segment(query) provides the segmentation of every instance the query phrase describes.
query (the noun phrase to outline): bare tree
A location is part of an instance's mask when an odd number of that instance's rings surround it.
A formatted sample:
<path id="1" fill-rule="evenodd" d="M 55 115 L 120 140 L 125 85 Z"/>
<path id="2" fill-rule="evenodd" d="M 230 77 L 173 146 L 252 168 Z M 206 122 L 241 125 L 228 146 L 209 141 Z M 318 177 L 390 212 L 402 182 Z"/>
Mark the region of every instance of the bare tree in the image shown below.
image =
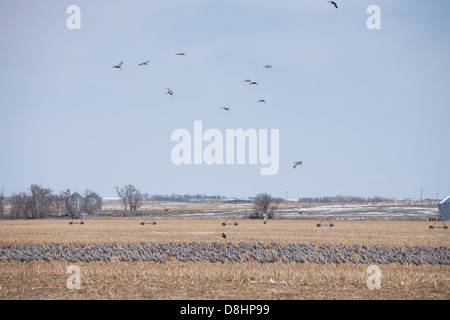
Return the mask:
<path id="1" fill-rule="evenodd" d="M 87 188 L 84 192 L 85 203 L 84 204 L 84 210 L 89 214 L 93 214 L 94 212 L 101 211 L 102 205 L 102 198 L 95 192 L 88 189 Z"/>
<path id="2" fill-rule="evenodd" d="M 143 202 L 142 203 L 142 198 L 141 194 L 138 189 L 136 193 L 130 198 L 129 206 L 130 204 L 130 210 L 132 210 L 136 211 L 137 209 L 137 208 L 141 207 Z"/>
<path id="3" fill-rule="evenodd" d="M 64 190 L 66 191 L 60 191 L 59 194 L 60 199 L 62 199 L 64 208 L 66 214 L 69 214 L 68 206 L 67 204 L 67 200 L 71 194 L 70 190 L 68 189 Z"/>
<path id="4" fill-rule="evenodd" d="M 63 194 L 65 201 L 65 205 L 66 211 L 71 218 L 74 219 L 80 218 L 83 204 L 82 201 L 82 196 L 80 195 L 76 192 L 72 194 L 70 190 L 68 188 Z"/>
<path id="5" fill-rule="evenodd" d="M 273 218 L 277 205 L 272 202 L 274 202 L 274 198 L 270 195 L 269 195 L 265 193 L 263 194 L 258 194 L 254 199 L 253 213 L 251 213 L 249 217 L 255 219 L 259 219 L 263 218 L 265 221 L 269 218 Z"/>
<path id="6" fill-rule="evenodd" d="M 24 219 L 32 219 L 43 218 L 47 217 L 51 209 L 52 201 L 52 190 L 48 188 L 44 188 L 38 185 L 33 184 L 29 187 L 30 192 L 29 194 L 22 192 L 17 194 L 13 194 L 11 198 L 11 212 L 10 214 L 11 218 Z"/>
<path id="7" fill-rule="evenodd" d="M 31 205 L 30 198 L 25 192 L 21 192 L 17 194 L 16 193 L 12 193 L 10 200 L 11 205 L 10 218 L 15 219 L 26 219 L 31 217 Z"/>
<path id="8" fill-rule="evenodd" d="M 54 208 L 54 212 L 56 216 L 59 216 L 64 210 L 62 209 L 65 209 L 65 202 L 66 196 L 65 192 L 59 192 L 59 194 L 53 194 L 52 197 L 52 207 Z"/>
<path id="9" fill-rule="evenodd" d="M 131 210 L 135 210 L 142 205 L 142 196 L 139 190 L 135 188 L 136 187 L 130 184 L 122 188 L 118 188 L 118 187 L 115 188 L 118 195 L 121 199 L 125 209 L 126 211 L 128 206 Z"/>
<path id="10" fill-rule="evenodd" d="M 52 203 L 52 190 L 48 188 L 44 188 L 38 185 L 34 184 L 30 186 L 31 197 L 30 202 L 31 200 L 31 216 L 33 219 L 38 218 L 44 218 L 48 216 L 49 210 Z"/>
<path id="11" fill-rule="evenodd" d="M 127 209 L 128 202 L 125 190 L 125 188 L 123 188 L 119 189 L 116 185 L 115 189 L 122 202 L 124 206 L 124 210 L 128 210 Z"/>

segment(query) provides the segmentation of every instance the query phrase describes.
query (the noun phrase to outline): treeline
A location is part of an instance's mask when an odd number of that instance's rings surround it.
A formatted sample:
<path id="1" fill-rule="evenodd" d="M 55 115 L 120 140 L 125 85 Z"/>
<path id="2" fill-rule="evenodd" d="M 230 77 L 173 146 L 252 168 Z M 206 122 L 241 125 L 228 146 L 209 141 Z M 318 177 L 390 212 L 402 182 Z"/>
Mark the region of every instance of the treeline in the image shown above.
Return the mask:
<path id="1" fill-rule="evenodd" d="M 345 196 L 341 195 L 331 196 L 317 197 L 311 198 L 307 197 L 299 198 L 298 201 L 300 203 L 368 203 L 387 202 L 391 202 L 395 199 L 386 198 L 378 196 L 370 197 Z"/>
<path id="2" fill-rule="evenodd" d="M 73 193 L 68 189 L 55 194 L 52 189 L 43 187 L 36 184 L 32 184 L 27 191 L 23 191 L 18 193 L 12 193 L 10 197 L 5 197 L 3 191 L 0 194 L 0 219 L 43 219 L 52 216 L 58 216 L 67 215 L 73 217 L 77 217 L 82 212 L 92 213 L 98 210 L 99 205 L 101 208 L 101 197 L 96 193 L 90 190 L 86 189 L 83 197 L 77 193 Z M 9 204 L 9 211 L 7 215 L 6 208 Z"/>
<path id="3" fill-rule="evenodd" d="M 159 201 L 165 201 L 182 202 L 186 202 L 202 200 L 220 200 L 224 198 L 223 196 L 217 195 L 210 196 L 202 194 L 197 194 L 193 195 L 187 194 L 179 195 L 181 194 L 161 195 L 156 195 L 142 194 L 142 198 L 146 200 Z"/>

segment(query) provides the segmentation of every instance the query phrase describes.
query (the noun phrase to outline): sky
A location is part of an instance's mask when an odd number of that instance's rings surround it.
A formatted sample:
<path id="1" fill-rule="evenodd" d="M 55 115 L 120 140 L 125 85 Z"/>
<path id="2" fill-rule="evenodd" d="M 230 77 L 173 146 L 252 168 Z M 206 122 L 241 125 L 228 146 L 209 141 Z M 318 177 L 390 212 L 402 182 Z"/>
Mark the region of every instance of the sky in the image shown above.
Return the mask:
<path id="1" fill-rule="evenodd" d="M 112 1 L 0 0 L 0 189 L 7 195 L 28 190 L 31 184 L 38 184 L 57 192 L 68 189 L 79 192 L 90 189 L 105 197 L 116 197 L 115 187 L 132 184 L 144 194 L 201 194 L 231 197 L 251 197 L 262 192 L 284 198 L 344 195 L 365 197 L 422 198 L 442 199 L 450 194 L 449 102 L 450 2 L 446 0 L 423 1 L 339 0 L 337 9 L 325 0 L 220 0 Z M 215 133 L 214 140 L 202 142 L 201 150 L 214 146 L 214 156 L 226 158 L 226 130 L 278 131 L 278 169 L 275 174 L 262 175 L 261 144 L 275 153 L 275 139 L 264 144 L 258 135 L 257 163 L 249 162 L 250 142 L 243 148 L 248 154 L 243 164 L 207 163 L 176 164 L 172 156 L 174 148 L 187 139 L 172 141 L 172 135 L 178 128 L 190 133 L 191 147 L 207 131 Z M 370 5 L 379 6 L 379 15 L 367 10 Z M 203 125 L 199 136 L 194 129 L 195 121 Z M 368 22 L 379 22 L 379 29 L 369 29 Z M 295 161 L 303 161 L 303 166 L 292 169 Z M 79 13 L 67 9 L 72 5 L 79 6 Z M 244 79 L 251 79 L 259 85 L 249 85 Z M 122 60 L 122 69 L 112 68 Z M 173 97 L 166 93 L 168 88 L 173 89 Z M 137 65 L 148 60 L 146 67 Z"/>

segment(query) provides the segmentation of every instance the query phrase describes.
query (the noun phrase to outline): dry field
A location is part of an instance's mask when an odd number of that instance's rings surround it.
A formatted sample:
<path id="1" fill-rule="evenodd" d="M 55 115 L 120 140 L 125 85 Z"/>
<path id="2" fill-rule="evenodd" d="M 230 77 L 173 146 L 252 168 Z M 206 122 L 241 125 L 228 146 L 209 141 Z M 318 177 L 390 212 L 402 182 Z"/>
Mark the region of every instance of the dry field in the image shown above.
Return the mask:
<path id="1" fill-rule="evenodd" d="M 197 262 L 183 262 L 173 259 L 165 263 L 136 261 L 125 262 L 116 260 L 108 262 L 99 261 L 71 263 L 67 261 L 0 261 L 0 299 L 237 299 L 439 299 L 448 300 L 450 296 L 450 266 L 427 264 L 422 265 L 391 263 L 379 266 L 381 273 L 381 288 L 370 290 L 367 285 L 367 264 L 303 263 L 277 261 L 273 263 L 260 263 L 256 261 L 215 263 L 205 261 Z M 85 244 L 118 242 L 138 243 L 156 241 L 169 243 L 214 242 L 222 243 L 255 242 L 299 243 L 352 244 L 376 244 L 390 246 L 415 245 L 442 246 L 449 244 L 450 236 L 447 229 L 428 229 L 430 222 L 420 221 L 336 221 L 333 228 L 315 226 L 318 221 L 310 220 L 271 220 L 265 225 L 259 220 L 240 219 L 237 226 L 221 226 L 222 219 L 169 219 L 155 218 L 157 225 L 139 225 L 143 218 L 87 218 L 84 225 L 69 225 L 67 220 L 0 220 L 0 245 L 10 244 L 81 243 Z M 72 263 L 80 268 L 81 284 L 79 289 L 69 289 L 66 282 L 71 274 L 66 271 Z M 221 237 L 222 231 L 227 235 L 226 239 Z"/>

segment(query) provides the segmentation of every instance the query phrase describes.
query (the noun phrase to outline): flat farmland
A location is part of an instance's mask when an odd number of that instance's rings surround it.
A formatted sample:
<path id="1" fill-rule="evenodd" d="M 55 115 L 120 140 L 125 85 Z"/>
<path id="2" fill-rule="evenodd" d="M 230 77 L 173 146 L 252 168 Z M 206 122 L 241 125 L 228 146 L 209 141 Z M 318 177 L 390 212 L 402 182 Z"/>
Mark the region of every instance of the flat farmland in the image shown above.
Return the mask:
<path id="1" fill-rule="evenodd" d="M 6 259 L 4 255 L 0 262 L 0 299 L 296 299 L 450 299 L 450 266 L 446 263 L 378 263 L 371 261 L 367 263 L 354 263 L 347 260 L 343 263 L 326 262 L 316 263 L 306 259 L 302 262 L 291 261 L 286 262 L 281 259 L 263 262 L 252 258 L 239 262 L 226 259 L 222 262 L 198 260 L 181 261 L 173 256 L 163 262 L 138 260 L 134 261 L 124 261 L 114 256 L 109 261 L 72 262 L 64 259 L 44 261 L 21 261 L 17 259 Z M 238 226 L 230 225 L 222 226 L 222 218 L 208 219 L 155 218 L 156 224 L 141 225 L 142 217 L 124 218 L 86 218 L 83 225 L 77 224 L 69 225 L 69 220 L 56 219 L 40 220 L 0 220 L 0 245 L 11 251 L 17 246 L 50 246 L 76 244 L 80 246 L 114 244 L 139 246 L 168 244 L 182 248 L 200 244 L 226 251 L 231 246 L 267 246 L 267 253 L 277 245 L 283 249 L 293 243 L 320 249 L 320 245 L 329 245 L 333 251 L 344 246 L 356 246 L 360 250 L 377 245 L 386 248 L 444 248 L 444 258 L 448 259 L 447 247 L 450 237 L 447 229 L 429 229 L 430 221 L 398 221 L 346 220 L 334 221 L 334 227 L 315 227 L 319 220 L 283 219 L 270 220 L 264 225 L 261 220 L 237 219 Z M 80 271 L 81 283 L 79 289 L 70 289 L 67 284 L 69 276 L 68 267 L 75 265 Z M 378 266 L 380 274 L 379 288 L 368 288 L 368 278 L 373 275 L 366 270 L 372 265 Z"/>
<path id="2" fill-rule="evenodd" d="M 435 246 L 448 244 L 450 239 L 448 230 L 437 229 L 429 230 L 431 222 L 421 221 L 350 221 L 346 220 L 338 221 L 333 221 L 334 227 L 323 226 L 318 228 L 316 224 L 321 220 L 269 220 L 265 226 L 261 220 L 249 219 L 237 219 L 238 226 L 230 225 L 222 226 L 223 219 L 155 219 L 156 225 L 151 224 L 141 225 L 143 219 L 138 217 L 131 218 L 90 218 L 84 219 L 84 224 L 69 225 L 69 220 L 6 220 L 0 221 L 0 243 L 67 243 L 71 242 L 84 243 L 120 242 L 142 242 L 159 241 L 163 242 L 222 241 L 259 241 L 263 242 L 272 241 L 278 242 L 355 243 L 362 244 L 366 243 L 391 245 L 415 245 L 426 244 Z M 221 237 L 222 232 L 228 236 L 225 240 Z"/>

